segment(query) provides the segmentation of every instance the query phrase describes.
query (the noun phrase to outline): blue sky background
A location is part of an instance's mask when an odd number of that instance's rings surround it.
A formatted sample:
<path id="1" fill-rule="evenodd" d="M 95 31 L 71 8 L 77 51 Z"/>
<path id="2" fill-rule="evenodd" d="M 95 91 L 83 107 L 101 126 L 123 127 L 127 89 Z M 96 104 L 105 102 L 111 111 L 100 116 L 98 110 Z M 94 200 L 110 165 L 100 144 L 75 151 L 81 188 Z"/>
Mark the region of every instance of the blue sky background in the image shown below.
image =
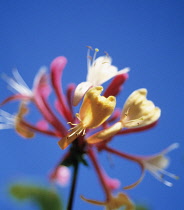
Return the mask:
<path id="1" fill-rule="evenodd" d="M 118 98 L 117 106 L 121 108 L 128 95 L 136 89 L 144 87 L 148 89 L 148 98 L 154 101 L 162 110 L 162 115 L 158 126 L 152 130 L 146 132 L 118 137 L 111 143 L 112 147 L 135 154 L 152 154 L 158 152 L 174 142 L 180 142 L 180 148 L 170 153 L 171 164 L 168 170 L 180 176 L 180 181 L 173 180 L 174 186 L 170 188 L 163 185 L 147 173 L 142 183 L 134 189 L 127 191 L 134 201 L 147 204 L 153 210 L 180 210 L 184 209 L 183 199 L 184 191 L 184 176 L 183 121 L 184 117 L 183 110 L 184 44 L 184 0 L 154 0 L 119 0 L 69 1 L 58 0 L 46 1 L 0 0 L 0 73 L 11 75 L 12 68 L 16 67 L 30 87 L 37 71 L 42 65 L 49 66 L 51 61 L 57 56 L 62 55 L 68 57 L 68 63 L 63 76 L 63 83 L 65 87 L 70 82 L 78 83 L 85 80 L 86 72 L 86 54 L 87 50 L 85 46 L 89 45 L 100 49 L 99 55 L 106 51 L 112 56 L 113 62 L 119 69 L 129 66 L 131 70 L 129 79 L 125 85 L 124 90 Z M 35 181 L 41 183 L 45 183 L 49 172 L 55 165 L 63 153 L 57 145 L 57 140 L 41 135 L 37 135 L 34 140 L 25 140 L 20 137 L 12 130 L 0 130 L 1 145 L 0 150 L 0 165 L 1 170 L 0 177 L 0 209 L 15 210 L 23 209 L 28 210 L 33 209 L 33 205 L 18 205 L 7 196 L 6 188 L 8 184 L 21 178 Z M 88 198 L 103 199 L 103 193 L 92 168 L 81 167 L 74 205 L 74 210 L 85 209 L 91 210 L 96 208 L 84 202 L 78 197 L 82 194 Z M 139 169 L 136 165 L 115 157 L 111 157 L 115 167 L 110 169 L 107 154 L 100 154 L 100 162 L 112 177 L 118 177 L 122 183 L 122 187 L 135 181 L 139 174 Z M 3 81 L 0 81 L 0 97 L 1 101 L 11 94 Z M 11 103 L 2 109 L 12 113 L 16 112 L 18 103 Z M 67 199 L 68 188 L 59 189 L 64 199 Z M 30 116 L 31 120 L 36 116 Z"/>

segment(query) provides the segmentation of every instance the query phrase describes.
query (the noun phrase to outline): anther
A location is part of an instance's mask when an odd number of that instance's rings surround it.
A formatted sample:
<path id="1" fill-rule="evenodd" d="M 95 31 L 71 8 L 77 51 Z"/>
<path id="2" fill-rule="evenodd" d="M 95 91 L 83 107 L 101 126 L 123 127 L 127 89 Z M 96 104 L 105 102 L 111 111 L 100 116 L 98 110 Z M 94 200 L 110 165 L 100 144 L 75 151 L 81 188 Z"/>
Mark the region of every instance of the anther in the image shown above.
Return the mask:
<path id="1" fill-rule="evenodd" d="M 104 52 L 106 56 L 108 56 L 110 55 L 105 51 Z"/>
<path id="2" fill-rule="evenodd" d="M 94 49 L 90 46 L 85 46 L 89 49 L 92 50 Z M 95 48 L 95 50 L 96 50 L 96 49 Z"/>

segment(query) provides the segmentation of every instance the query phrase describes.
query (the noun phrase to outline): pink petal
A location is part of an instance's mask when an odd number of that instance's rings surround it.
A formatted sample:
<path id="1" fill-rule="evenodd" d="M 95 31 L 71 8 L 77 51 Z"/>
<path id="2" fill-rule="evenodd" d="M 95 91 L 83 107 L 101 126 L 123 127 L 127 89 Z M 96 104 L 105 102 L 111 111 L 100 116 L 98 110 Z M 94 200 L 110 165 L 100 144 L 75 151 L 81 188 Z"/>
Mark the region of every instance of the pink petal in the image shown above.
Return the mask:
<path id="1" fill-rule="evenodd" d="M 64 115 L 67 121 L 71 121 L 72 120 L 72 116 L 66 104 L 66 99 L 64 94 L 63 94 L 61 78 L 62 78 L 62 73 L 67 63 L 67 59 L 64 56 L 60 56 L 56 58 L 52 61 L 50 68 L 51 68 L 51 79 L 52 85 L 56 94 L 61 107 L 62 107 L 63 113 L 63 117 Z"/>
<path id="2" fill-rule="evenodd" d="M 116 96 L 121 90 L 122 86 L 127 79 L 128 79 L 128 74 L 126 73 L 122 73 L 124 74 L 120 74 L 116 76 L 115 77 L 110 84 L 106 90 L 104 94 L 105 97 L 108 97 L 112 95 L 112 96 Z"/>

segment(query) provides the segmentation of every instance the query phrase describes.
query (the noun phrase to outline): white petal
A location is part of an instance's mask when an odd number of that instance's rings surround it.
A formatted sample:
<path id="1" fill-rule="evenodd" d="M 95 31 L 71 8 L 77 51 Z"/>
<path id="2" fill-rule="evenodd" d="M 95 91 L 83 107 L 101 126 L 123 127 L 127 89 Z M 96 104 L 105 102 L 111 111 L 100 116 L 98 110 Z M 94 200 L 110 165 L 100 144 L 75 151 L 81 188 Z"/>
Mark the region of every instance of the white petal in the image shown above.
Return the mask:
<path id="1" fill-rule="evenodd" d="M 101 85 L 110 79 L 117 75 L 118 71 L 118 69 L 114 66 L 108 66 L 108 67 L 100 69 L 99 70 L 95 76 L 93 82 L 95 86 Z"/>
<path id="2" fill-rule="evenodd" d="M 74 93 L 73 104 L 75 106 L 79 105 L 78 104 L 81 100 L 84 95 L 91 86 L 92 88 L 92 84 L 89 82 L 83 82 L 79 84 L 76 88 Z"/>
<path id="3" fill-rule="evenodd" d="M 118 71 L 117 75 L 124 74 L 130 71 L 130 69 L 131 68 L 127 67 L 123 69 Z"/>
<path id="4" fill-rule="evenodd" d="M 108 80 L 116 75 L 118 71 L 116 67 L 111 65 L 112 60 L 111 59 L 109 56 L 102 56 L 98 58 L 93 62 L 93 63 L 88 70 L 87 81 L 91 82 L 94 86 L 97 86 L 102 84 Z"/>
<path id="5" fill-rule="evenodd" d="M 172 144 L 161 152 L 162 154 L 166 154 L 171 151 L 178 148 L 179 147 L 179 143 L 174 143 Z"/>

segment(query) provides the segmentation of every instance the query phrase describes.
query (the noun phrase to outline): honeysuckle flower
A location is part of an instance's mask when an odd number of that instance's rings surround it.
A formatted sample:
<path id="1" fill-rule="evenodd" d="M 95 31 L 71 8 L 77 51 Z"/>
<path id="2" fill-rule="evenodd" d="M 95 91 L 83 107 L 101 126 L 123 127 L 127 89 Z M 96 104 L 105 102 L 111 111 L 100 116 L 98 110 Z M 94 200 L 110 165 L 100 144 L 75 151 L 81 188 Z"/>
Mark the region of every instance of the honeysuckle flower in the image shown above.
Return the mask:
<path id="1" fill-rule="evenodd" d="M 103 90 L 103 87 L 99 86 L 91 88 L 88 92 L 87 92 L 85 96 L 79 112 L 77 115 L 76 113 L 76 115 L 80 122 L 74 126 L 76 127 L 71 128 L 72 131 L 65 137 L 61 139 L 58 143 L 61 148 L 64 149 L 73 141 L 80 135 L 84 135 L 86 129 L 93 129 L 99 127 L 103 122 L 109 118 L 113 111 L 115 107 L 116 103 L 116 99 L 114 96 L 110 96 L 107 98 L 103 96 L 100 95 Z"/>
<path id="2" fill-rule="evenodd" d="M 159 119 L 161 112 L 161 110 L 157 107 L 155 107 L 154 103 L 146 98 L 147 94 L 147 90 L 142 88 L 135 91 L 130 95 L 124 105 L 120 121 L 123 123 L 123 127 L 127 128 L 138 127 L 146 126 L 153 123 Z"/>
<path id="3" fill-rule="evenodd" d="M 81 196 L 81 199 L 89 203 L 96 205 L 105 206 L 105 209 L 108 210 L 116 210 L 120 208 L 120 207 L 124 207 L 125 210 L 133 210 L 135 209 L 133 204 L 132 202 L 126 194 L 120 193 L 116 196 L 113 196 L 111 195 L 110 199 L 103 202 L 102 201 L 98 201 L 89 199 L 87 199 L 83 196 Z"/>
<path id="4" fill-rule="evenodd" d="M 138 185 L 143 179 L 145 175 L 145 172 L 148 171 L 157 179 L 163 183 L 167 186 L 171 187 L 172 185 L 172 183 L 164 179 L 164 177 L 165 175 L 170 177 L 171 178 L 176 179 L 180 178 L 174 174 L 171 173 L 166 171 L 165 169 L 168 167 L 170 162 L 168 156 L 167 158 L 167 153 L 179 147 L 179 145 L 178 143 L 174 143 L 165 149 L 161 152 L 157 154 L 149 156 L 142 156 L 132 155 L 116 150 L 111 148 L 106 145 L 104 146 L 104 150 L 105 150 L 111 153 L 127 159 L 134 162 L 138 163 L 141 169 L 141 175 L 139 179 L 135 182 L 132 184 L 125 187 L 123 188 L 126 189 L 130 189 Z"/>
<path id="5" fill-rule="evenodd" d="M 98 143 L 104 140 L 108 139 L 112 137 L 124 128 L 131 128 L 147 126 L 154 123 L 155 122 L 159 119 L 161 112 L 161 110 L 157 107 L 155 107 L 154 103 L 151 101 L 146 99 L 147 91 L 146 89 L 138 89 L 131 94 L 126 101 L 121 114 L 120 121 L 117 122 L 108 128 L 98 132 L 89 137 L 88 137 L 86 141 L 91 144 Z"/>
<path id="6" fill-rule="evenodd" d="M 174 143 L 167 148 L 161 152 L 155 155 L 148 157 L 147 157 L 140 159 L 142 162 L 144 170 L 146 170 L 150 172 L 154 177 L 166 185 L 171 187 L 173 184 L 170 182 L 166 180 L 164 180 L 164 177 L 165 175 L 170 177 L 174 179 L 178 179 L 178 175 L 177 177 L 176 175 L 166 171 L 165 169 L 169 166 L 170 161 L 168 157 L 165 155 L 171 151 L 179 147 L 179 145 L 178 143 Z"/>
<path id="7" fill-rule="evenodd" d="M 18 134 L 25 138 L 32 138 L 36 132 L 37 132 L 61 139 L 58 143 L 61 149 L 65 149 L 70 143 L 72 143 L 69 149 L 60 160 L 50 175 L 50 180 L 62 186 L 66 185 L 70 178 L 69 166 L 73 167 L 73 175 L 69 200 L 67 209 L 72 209 L 72 204 L 79 164 L 87 165 L 92 164 L 104 193 L 105 197 L 104 201 L 98 201 L 85 198 L 81 196 L 83 200 L 93 204 L 104 206 L 108 210 L 112 210 L 122 208 L 125 210 L 133 210 L 134 206 L 128 196 L 121 192 L 114 196 L 112 194 L 113 189 L 117 191 L 120 186 L 120 182 L 118 179 L 109 177 L 101 165 L 98 159 L 98 152 L 104 151 L 135 162 L 140 166 L 142 172 L 140 178 L 134 183 L 123 188 L 128 189 L 135 187 L 143 180 L 146 171 L 150 172 L 153 176 L 169 187 L 173 184 L 163 178 L 166 175 L 177 180 L 177 176 L 164 170 L 169 164 L 169 160 L 166 156 L 168 152 L 178 147 L 177 142 L 163 151 L 155 155 L 149 156 L 138 156 L 129 154 L 112 148 L 108 144 L 114 136 L 119 135 L 146 130 L 156 125 L 160 116 L 161 112 L 159 108 L 155 106 L 153 102 L 147 99 L 147 90 L 143 88 L 135 91 L 130 95 L 126 101 L 122 110 L 117 109 L 114 111 L 116 103 L 115 96 L 119 93 L 128 77 L 128 68 L 118 71 L 117 67 L 113 66 L 111 57 L 107 54 L 96 58 L 96 54 L 100 50 L 96 49 L 93 57 L 89 56 L 92 48 L 88 47 L 87 64 L 88 71 L 86 81 L 81 83 L 77 87 L 73 83 L 68 85 L 64 93 L 62 83 L 62 75 L 68 60 L 63 56 L 59 56 L 52 61 L 50 67 L 50 73 L 46 74 L 45 68 L 41 68 L 35 78 L 31 89 L 30 90 L 16 69 L 13 73 L 13 79 L 4 75 L 4 78 L 12 89 L 17 93 L 4 100 L 0 105 L 4 105 L 7 102 L 18 99 L 21 101 L 18 113 L 12 115 L 4 111 L 0 110 L 0 129 L 14 128 Z M 24 118 L 28 111 L 27 103 L 33 103 L 41 115 L 40 119 L 33 124 L 28 122 Z M 77 105 L 83 97 L 83 101 L 78 114 L 74 115 L 73 105 Z M 52 105 L 49 98 L 51 86 L 55 94 L 56 98 Z M 112 80 L 101 97 L 103 89 L 102 84 L 110 79 Z M 70 124 L 69 132 L 65 123 Z M 95 129 L 96 133 L 91 129 Z"/>
<path id="8" fill-rule="evenodd" d="M 107 53 L 105 56 L 101 56 L 96 59 L 96 55 L 99 50 L 96 47 L 95 52 L 93 58 L 90 55 L 90 48 L 91 50 L 90 46 L 88 51 L 87 58 L 87 67 L 88 71 L 86 81 L 79 84 L 76 88 L 74 94 L 73 105 L 76 106 L 80 101 L 86 92 L 89 88 L 102 85 L 104 83 L 110 79 L 118 75 L 124 74 L 128 72 L 129 70 L 129 68 L 125 68 L 119 71 L 118 71 L 117 67 L 116 67 L 111 64 L 112 63 L 112 59 Z"/>
<path id="9" fill-rule="evenodd" d="M 61 186 L 66 186 L 69 182 L 71 174 L 69 168 L 63 165 L 59 165 L 61 166 L 58 166 L 54 172 L 50 175 L 50 179 L 55 182 Z"/>
<path id="10" fill-rule="evenodd" d="M 4 80 L 8 83 L 10 89 L 14 92 L 15 92 L 15 95 L 9 97 L 3 102 L 0 104 L 2 105 L 12 100 L 22 99 L 27 101 L 32 100 L 36 97 L 36 94 L 38 86 L 41 88 L 42 88 L 42 93 L 43 91 L 44 95 L 48 95 L 50 92 L 50 88 L 46 81 L 46 67 L 41 67 L 34 79 L 33 85 L 32 89 L 30 89 L 24 80 L 16 69 L 12 71 L 13 77 L 13 78 L 8 77 L 7 75 L 3 75 Z"/>
<path id="11" fill-rule="evenodd" d="M 34 137 L 34 132 L 33 132 L 28 128 L 26 127 L 21 123 L 24 116 L 25 115 L 27 114 L 28 110 L 24 104 L 22 103 L 20 106 L 18 113 L 16 115 L 12 115 L 7 112 L 0 110 L 0 129 L 5 129 L 14 128 L 18 134 L 25 138 L 30 138 Z"/>

